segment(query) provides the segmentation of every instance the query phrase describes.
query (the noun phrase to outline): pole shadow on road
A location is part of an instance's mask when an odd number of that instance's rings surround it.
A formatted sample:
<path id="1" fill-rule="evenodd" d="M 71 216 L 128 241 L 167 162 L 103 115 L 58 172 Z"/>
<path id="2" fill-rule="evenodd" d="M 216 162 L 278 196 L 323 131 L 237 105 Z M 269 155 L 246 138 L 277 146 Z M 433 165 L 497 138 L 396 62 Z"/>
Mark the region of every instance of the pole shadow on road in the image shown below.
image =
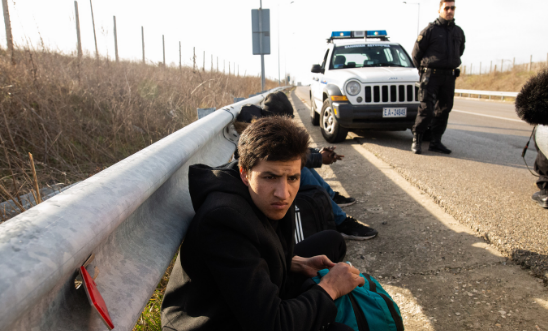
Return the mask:
<path id="1" fill-rule="evenodd" d="M 347 241 L 348 249 L 347 258 L 354 266 L 378 278 L 396 301 L 402 311 L 407 330 L 548 330 L 548 294 L 541 283 L 515 264 L 509 263 L 490 245 L 442 211 L 429 196 L 422 195 L 401 177 L 388 175 L 393 169 L 385 165 L 373 164 L 370 158 L 372 154 L 363 148 L 356 140 L 348 140 L 337 146 L 337 152 L 346 156 L 344 160 L 329 167 L 323 167 L 319 172 L 333 188 L 356 198 L 357 204 L 344 208 L 346 212 L 379 231 L 378 238 L 366 241 Z M 293 103 L 312 138 L 319 146 L 328 145 L 322 138 L 318 128 L 310 125 L 308 108 L 293 94 Z M 385 140 L 398 140 L 408 149 L 410 142 L 410 132 L 382 133 L 378 132 L 370 135 L 381 143 Z"/>

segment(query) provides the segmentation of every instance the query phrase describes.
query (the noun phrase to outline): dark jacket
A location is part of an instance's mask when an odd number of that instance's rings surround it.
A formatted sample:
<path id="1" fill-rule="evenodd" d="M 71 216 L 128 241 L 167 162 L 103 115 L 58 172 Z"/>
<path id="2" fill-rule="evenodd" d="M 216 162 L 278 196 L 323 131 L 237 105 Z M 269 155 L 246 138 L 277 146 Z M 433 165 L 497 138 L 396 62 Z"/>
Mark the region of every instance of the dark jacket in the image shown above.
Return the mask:
<path id="1" fill-rule="evenodd" d="M 302 285 L 294 281 L 295 275 L 289 272 L 294 244 L 294 205 L 282 220 L 275 222 L 268 219 L 252 202 L 248 189 L 240 179 L 236 161 L 214 169 L 204 165 L 192 165 L 189 170 L 189 188 L 194 208 L 197 212 L 190 226 L 171 275 L 162 305 L 162 330 L 246 330 L 260 331 L 275 330 L 318 330 L 334 321 L 337 310 L 332 299 L 321 287 L 314 285 L 300 295 L 297 290 Z"/>
<path id="2" fill-rule="evenodd" d="M 414 64 L 417 68 L 422 67 L 441 69 L 455 69 L 461 65 L 461 61 L 460 57 L 463 55 L 465 47 L 465 36 L 463 31 L 459 26 L 455 25 L 454 20 L 448 21 L 440 17 L 437 20 L 430 24 L 420 33 L 414 46 L 412 55 Z"/>
<path id="3" fill-rule="evenodd" d="M 317 148 L 309 148 L 309 152 L 305 166 L 305 167 L 310 168 L 321 168 L 323 164 L 323 159 L 319 149 Z"/>

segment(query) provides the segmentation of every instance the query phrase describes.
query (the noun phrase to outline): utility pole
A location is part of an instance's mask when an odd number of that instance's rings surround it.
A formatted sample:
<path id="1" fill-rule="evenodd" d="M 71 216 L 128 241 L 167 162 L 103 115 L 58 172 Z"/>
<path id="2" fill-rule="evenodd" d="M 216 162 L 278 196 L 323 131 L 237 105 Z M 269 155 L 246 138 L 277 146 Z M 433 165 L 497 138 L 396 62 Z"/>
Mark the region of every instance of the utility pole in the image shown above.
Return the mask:
<path id="1" fill-rule="evenodd" d="M 77 33 L 77 44 L 78 58 L 81 59 L 83 54 L 82 53 L 81 37 L 80 30 L 79 13 L 78 9 L 78 5 L 77 1 L 74 1 L 75 7 L 75 17 Z M 7 4 L 7 0 L 2 0 L 5 1 Z"/>
<path id="2" fill-rule="evenodd" d="M 90 0 L 91 13 L 92 17 L 92 22 L 94 37 L 95 44 L 96 56 L 97 60 L 99 57 L 97 43 L 96 33 L 95 29 L 94 18 L 93 8 L 92 4 L 92 0 Z"/>
<path id="3" fill-rule="evenodd" d="M 117 16 L 113 16 L 114 26 L 114 32 L 115 50 L 115 54 L 116 62 L 119 62 L 118 48 L 117 37 L 116 17 Z"/>
<path id="4" fill-rule="evenodd" d="M 7 43 L 7 49 L 13 65 L 15 65 L 14 53 L 13 38 L 11 29 L 11 25 L 9 13 L 8 2 L 7 0 L 2 0 L 5 26 Z"/>
<path id="5" fill-rule="evenodd" d="M 417 37 L 419 34 L 420 18 L 420 3 L 411 3 L 411 2 L 409 3 L 405 1 L 402 3 L 407 4 L 414 4 L 418 5 L 418 11 L 417 28 Z"/>
<path id="6" fill-rule="evenodd" d="M 145 58 L 145 43 L 144 32 L 144 28 L 142 25 L 142 52 L 143 64 L 145 64 L 146 63 Z"/>
<path id="7" fill-rule="evenodd" d="M 193 72 L 195 72 L 196 66 L 196 58 L 195 51 L 195 47 L 193 47 Z"/>
<path id="8" fill-rule="evenodd" d="M 260 0 L 259 17 L 259 25 L 260 37 L 259 39 L 260 43 L 260 47 L 261 53 L 263 52 L 263 38 L 262 34 L 263 30 L 262 25 L 262 0 Z M 262 54 L 261 55 L 261 92 L 265 90 L 265 71 L 264 54 Z"/>
<path id="9" fill-rule="evenodd" d="M 280 16 L 281 12 L 280 11 L 280 6 L 278 2 L 278 23 L 277 21 L 278 29 L 278 80 L 279 86 L 281 86 L 280 73 Z"/>
<path id="10" fill-rule="evenodd" d="M 165 42 L 164 35 L 162 35 L 162 39 L 163 51 L 163 63 L 164 69 L 166 64 L 165 61 Z"/>

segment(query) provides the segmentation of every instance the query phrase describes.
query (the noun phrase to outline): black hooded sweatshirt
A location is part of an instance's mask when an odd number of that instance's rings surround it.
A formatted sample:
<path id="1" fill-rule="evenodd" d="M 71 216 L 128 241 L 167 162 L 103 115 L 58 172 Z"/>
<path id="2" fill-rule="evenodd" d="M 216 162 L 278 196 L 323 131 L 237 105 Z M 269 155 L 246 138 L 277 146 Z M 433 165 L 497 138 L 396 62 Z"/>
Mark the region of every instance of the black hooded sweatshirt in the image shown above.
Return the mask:
<path id="1" fill-rule="evenodd" d="M 284 218 L 276 222 L 269 220 L 253 203 L 247 187 L 243 183 L 239 175 L 237 161 L 217 168 L 201 165 L 192 165 L 189 170 L 189 189 L 196 215 L 191 223 L 172 272 L 162 305 L 162 330 L 210 330 L 297 331 L 320 330 L 335 320 L 337 309 L 331 297 L 317 284 L 302 293 L 298 293 L 301 284 L 294 280 L 294 274 L 289 271 L 294 248 L 294 204 Z"/>
<path id="2" fill-rule="evenodd" d="M 417 68 L 421 67 L 441 69 L 455 69 L 461 65 L 461 61 L 460 57 L 463 55 L 465 47 L 465 36 L 463 30 L 455 24 L 454 20 L 447 21 L 440 16 L 437 20 L 427 26 L 419 35 L 415 43 L 412 54 L 414 64 Z"/>

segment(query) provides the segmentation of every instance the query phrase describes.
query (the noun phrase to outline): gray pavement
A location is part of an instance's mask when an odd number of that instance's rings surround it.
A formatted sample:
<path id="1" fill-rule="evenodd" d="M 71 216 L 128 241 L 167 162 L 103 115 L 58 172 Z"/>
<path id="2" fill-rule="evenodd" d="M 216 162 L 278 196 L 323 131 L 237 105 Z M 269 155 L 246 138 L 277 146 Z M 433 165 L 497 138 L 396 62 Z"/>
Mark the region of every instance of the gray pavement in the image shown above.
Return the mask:
<path id="1" fill-rule="evenodd" d="M 522 150 L 531 134 L 532 127 L 526 123 L 520 122 L 515 113 L 513 104 L 457 98 L 443 142 L 454 152 L 450 155 L 428 152 L 428 143 L 424 143 L 422 156 L 410 152 L 411 132 L 357 132 L 352 137 L 381 159 L 395 168 L 403 177 L 429 195 L 450 214 L 460 222 L 467 225 L 493 244 L 508 257 L 527 268 L 548 284 L 548 210 L 540 208 L 530 197 L 538 190 L 535 184 L 536 180 L 527 169 L 521 157 Z M 536 153 L 532 142 L 526 160 L 532 170 Z M 296 90 L 306 102 L 308 93 L 305 87 Z"/>
<path id="2" fill-rule="evenodd" d="M 357 204 L 344 208 L 347 213 L 380 231 L 379 238 L 367 241 L 348 241 L 348 259 L 361 270 L 376 276 L 398 303 L 402 311 L 406 330 L 548 330 L 548 293 L 539 279 L 530 276 L 530 272 L 509 261 L 505 252 L 492 245 L 479 235 L 485 232 L 502 231 L 506 242 L 518 232 L 514 226 L 509 230 L 496 218 L 497 200 L 502 198 L 507 205 L 519 201 L 518 208 L 530 231 L 535 222 L 525 217 L 538 217 L 539 208 L 528 200 L 530 196 L 520 197 L 523 192 L 534 192 L 533 181 L 516 159 L 507 160 L 496 153 L 486 156 L 489 161 L 479 161 L 481 150 L 472 156 L 464 153 L 472 142 L 491 145 L 500 143 L 501 154 L 512 155 L 512 151 L 505 151 L 505 142 L 513 142 L 516 150 L 526 139 L 528 127 L 514 129 L 512 125 L 496 129 L 493 134 L 500 135 L 490 141 L 484 133 L 472 131 L 466 138 L 448 131 L 457 138 L 471 140 L 455 150 L 451 157 L 432 155 L 416 156 L 409 151 L 411 136 L 409 132 L 363 134 L 337 145 L 337 152 L 346 156 L 344 161 L 322 167 L 320 173 L 332 187 L 343 194 L 353 196 L 358 200 Z M 299 88 L 291 95 L 294 106 L 315 143 L 322 147 L 326 145 L 318 128 L 310 126 L 307 90 Z M 527 184 L 512 188 L 513 194 L 506 192 L 492 202 L 483 195 L 485 191 L 504 184 L 506 180 L 511 183 L 522 181 Z M 479 233 L 469 225 L 483 222 L 484 214 L 476 212 L 483 209 L 492 219 L 488 227 L 483 224 Z M 508 174 L 512 177 L 489 182 L 493 177 L 492 172 Z M 524 241 L 529 249 L 543 249 L 542 243 L 534 247 L 534 241 Z M 509 138 L 497 130 L 517 130 Z M 478 119 L 474 119 L 479 126 L 493 125 Z M 427 164 L 426 169 L 416 170 L 420 164 Z M 441 179 L 448 174 L 453 183 Z M 473 206 L 463 210 L 461 205 L 467 203 Z M 496 118 L 483 117 L 492 123 Z M 501 113 L 491 116 L 512 116 Z M 512 211 L 512 206 L 503 206 Z M 480 184 L 471 183 L 479 180 Z"/>

